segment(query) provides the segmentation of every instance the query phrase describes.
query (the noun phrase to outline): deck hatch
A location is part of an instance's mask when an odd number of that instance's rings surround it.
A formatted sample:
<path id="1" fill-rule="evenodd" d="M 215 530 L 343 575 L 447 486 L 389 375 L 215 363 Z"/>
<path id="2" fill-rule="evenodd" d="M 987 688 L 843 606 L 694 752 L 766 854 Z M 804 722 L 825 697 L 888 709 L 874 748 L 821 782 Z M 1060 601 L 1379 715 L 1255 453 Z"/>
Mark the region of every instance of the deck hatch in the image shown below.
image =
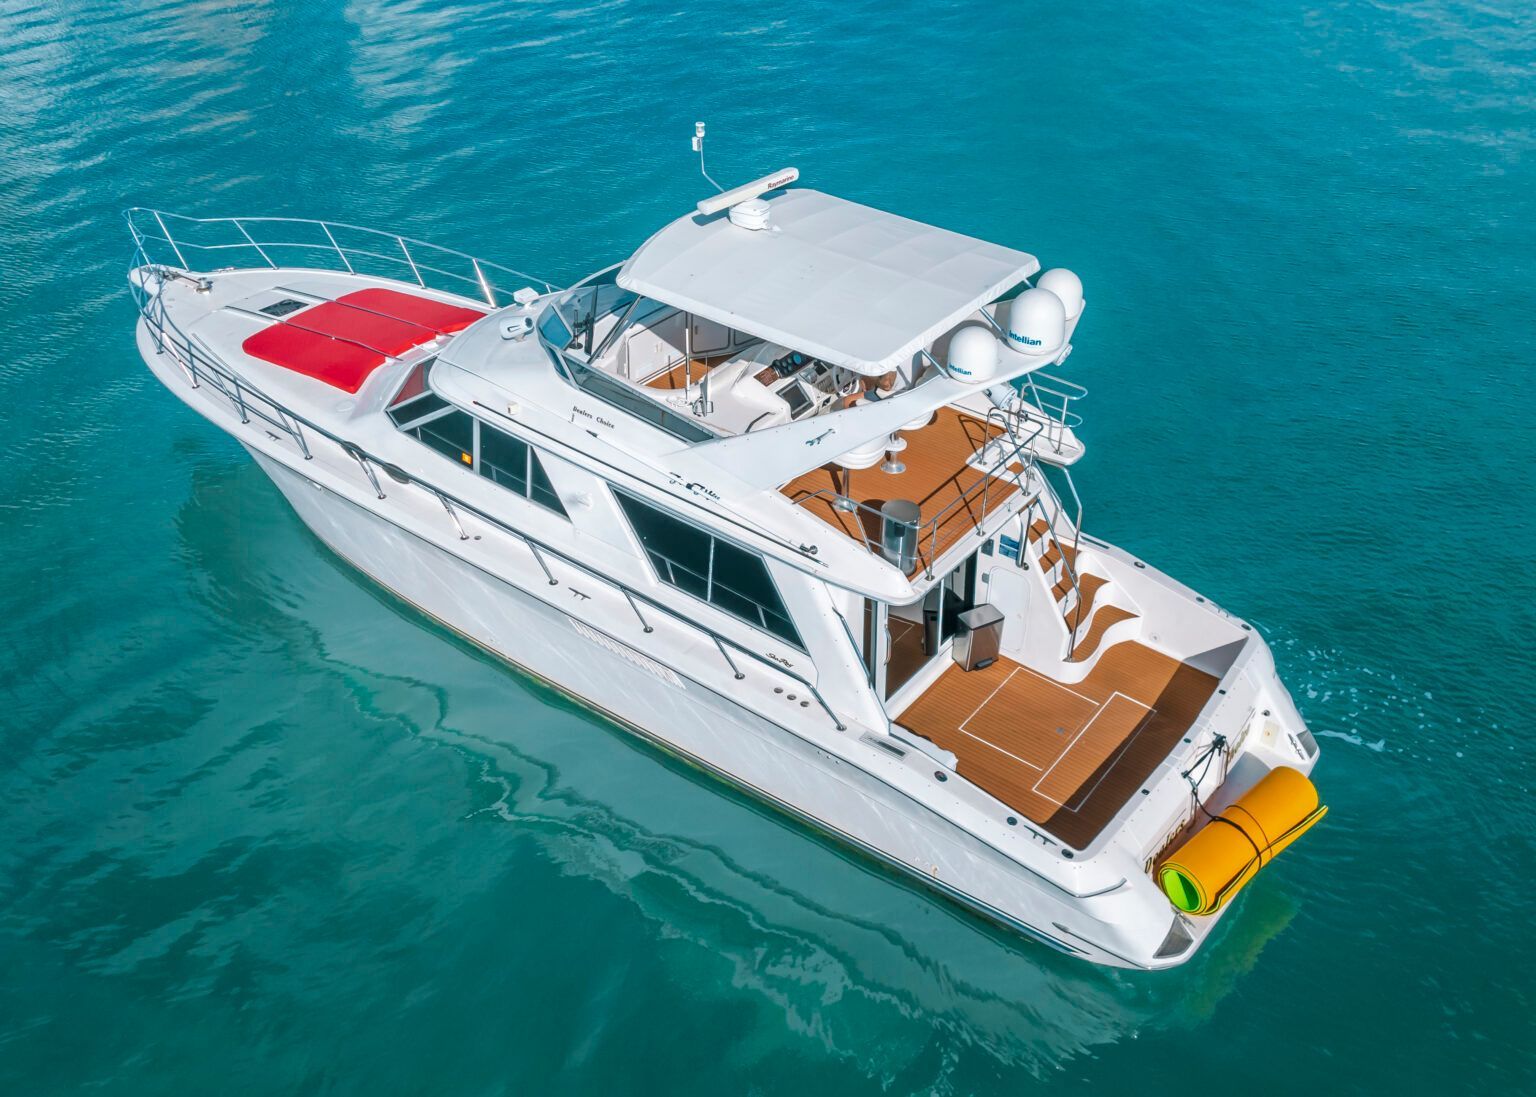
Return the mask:
<path id="1" fill-rule="evenodd" d="M 304 302 L 291 298 L 285 298 L 262 307 L 259 311 L 268 315 L 281 318 L 305 308 Z"/>

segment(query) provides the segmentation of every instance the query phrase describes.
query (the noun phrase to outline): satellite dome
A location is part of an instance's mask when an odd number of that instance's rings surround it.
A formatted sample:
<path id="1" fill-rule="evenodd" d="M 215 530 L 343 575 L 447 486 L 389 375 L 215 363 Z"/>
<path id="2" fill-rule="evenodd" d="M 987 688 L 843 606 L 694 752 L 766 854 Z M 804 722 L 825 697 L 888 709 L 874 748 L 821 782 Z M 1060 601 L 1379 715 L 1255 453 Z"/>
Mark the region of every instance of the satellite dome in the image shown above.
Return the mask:
<path id="1" fill-rule="evenodd" d="M 998 340 L 988 328 L 978 324 L 962 326 L 951 337 L 948 352 L 947 372 L 955 379 L 971 383 L 988 383 L 998 374 L 1000 360 Z"/>
<path id="2" fill-rule="evenodd" d="M 1036 287 L 1024 291 L 1014 299 L 1010 307 L 1007 328 L 1007 339 L 1011 348 L 1021 354 L 1036 358 L 1055 356 L 1060 350 L 1066 337 L 1066 312 L 1062 299 L 1049 289 Z"/>
<path id="3" fill-rule="evenodd" d="M 1075 320 L 1081 312 L 1084 304 L 1082 281 L 1074 272 L 1065 268 L 1053 268 L 1040 275 L 1036 282 L 1037 287 L 1053 292 L 1062 302 L 1068 323 Z"/>

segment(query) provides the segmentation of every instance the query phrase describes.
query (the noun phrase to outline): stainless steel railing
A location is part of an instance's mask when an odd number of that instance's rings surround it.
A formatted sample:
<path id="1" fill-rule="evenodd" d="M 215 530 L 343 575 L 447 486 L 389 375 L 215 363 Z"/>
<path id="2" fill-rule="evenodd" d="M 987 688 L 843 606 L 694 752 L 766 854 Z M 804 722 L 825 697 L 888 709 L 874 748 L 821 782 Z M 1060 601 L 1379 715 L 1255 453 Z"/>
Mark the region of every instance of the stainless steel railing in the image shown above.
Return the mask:
<path id="1" fill-rule="evenodd" d="M 1087 390 L 1082 386 L 1039 370 L 1024 375 L 1018 388 L 1029 395 L 1035 408 L 1039 410 L 1048 428 L 1047 441 L 1058 454 L 1062 451 L 1066 431 L 1082 424 L 1082 416 L 1069 408 L 1073 402 L 1087 396 Z M 983 307 L 979 313 L 1000 340 L 1007 341 L 1008 333 L 992 312 Z M 931 355 L 927 355 L 930 363 L 937 366 Z"/>
<path id="2" fill-rule="evenodd" d="M 655 631 L 640 609 L 640 603 L 712 641 L 737 680 L 745 677 L 731 657 L 732 650 L 803 687 L 842 732 L 847 726 L 810 680 L 627 585 L 508 524 L 480 508 L 415 476 L 290 410 L 243 379 L 207 347 L 181 330 L 170 316 L 157 286 L 154 291 L 134 280 L 133 291 L 139 314 L 155 343 L 157 353 L 169 353 L 194 389 L 207 385 L 230 402 L 245 424 L 255 420 L 264 423 L 271 438 L 289 437 L 305 461 L 314 459 L 313 444 L 323 440 L 360 466 L 377 498 L 388 497 L 377 471 L 382 470 L 391 482 L 420 489 L 435 497 L 443 507 L 460 541 L 470 539 L 460 516 L 469 515 L 524 543 L 551 586 L 559 584 L 545 557 L 553 558 L 598 582 L 617 589 L 624 597 L 647 635 Z M 160 278 L 186 277 L 182 270 L 162 268 L 150 263 L 144 249 L 136 250 L 134 268 L 151 267 Z M 584 620 L 585 626 L 609 634 Z M 628 644 L 617 637 L 609 636 L 615 643 Z"/>
<path id="3" fill-rule="evenodd" d="M 149 263 L 197 273 L 235 269 L 311 269 L 384 277 L 485 302 L 494 309 L 511 300 L 512 292 L 530 283 L 550 293 L 557 287 L 544 279 L 449 248 L 392 233 L 338 222 L 285 218 L 194 218 L 136 206 L 124 214 L 137 248 Z"/>
<path id="4" fill-rule="evenodd" d="M 1011 492 L 997 501 L 997 506 L 1029 496 L 1023 477 L 1036 465 L 1029 448 L 1044 429 L 1044 425 L 1026 418 L 1017 425 L 1028 424 L 1028 434 L 1023 437 L 1011 427 L 1005 435 L 993 435 L 988 428 L 987 436 L 973 454 L 973 458 L 996 447 L 999 456 L 982 470 L 981 477 L 927 520 L 897 523 L 912 532 L 925 579 L 932 579 L 937 561 L 942 554 L 938 545 L 939 532 L 962 510 L 970 513 L 973 530 L 979 532 L 993 511 L 994 482 L 1011 480 L 1018 493 Z M 891 520 L 881 511 L 833 489 L 823 489 L 793 498 L 793 503 L 802 506 L 813 500 L 825 500 L 835 511 L 856 515 L 857 530 L 867 550 L 881 556 L 884 548 L 878 539 L 871 539 L 867 526 L 872 523 L 877 530 Z M 1014 473 L 1006 467 L 1017 458 L 1022 458 L 1020 471 Z M 990 417 L 983 423 L 990 428 Z"/>
<path id="5" fill-rule="evenodd" d="M 1071 405 L 1087 396 L 1087 389 L 1080 385 L 1052 375 L 1037 371 L 1025 375 L 1023 381 L 1023 393 L 1028 395 L 1031 403 L 1041 412 L 1047 431 L 1047 441 L 1057 453 L 1061 452 L 1067 431 L 1076 429 L 1083 422 L 1082 417 Z"/>
<path id="6" fill-rule="evenodd" d="M 1047 528 L 1045 534 L 1054 545 L 1072 589 L 1076 596 L 1070 621 L 1064 621 L 1069 631 L 1066 656 L 1070 657 L 1075 648 L 1083 614 L 1082 595 L 1076 563 L 1081 538 L 1082 504 L 1069 470 L 1060 466 L 1051 466 L 1069 492 L 1074 503 L 1075 513 L 1068 515 L 1064 501 L 1044 471 L 1045 466 L 1040 466 L 1042 489 L 1031 503 L 1031 509 L 1038 511 Z M 1062 525 L 1070 531 L 1070 553 L 1062 539 Z"/>

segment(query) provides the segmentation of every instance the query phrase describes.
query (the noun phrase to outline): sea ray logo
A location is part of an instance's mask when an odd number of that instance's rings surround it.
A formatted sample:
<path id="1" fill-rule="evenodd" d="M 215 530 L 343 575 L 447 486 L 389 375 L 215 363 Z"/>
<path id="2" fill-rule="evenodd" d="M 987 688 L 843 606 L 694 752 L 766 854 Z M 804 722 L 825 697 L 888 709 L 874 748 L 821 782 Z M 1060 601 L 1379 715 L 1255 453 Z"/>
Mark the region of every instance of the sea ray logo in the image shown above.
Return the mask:
<path id="1" fill-rule="evenodd" d="M 827 437 L 836 433 L 835 428 L 830 428 L 822 433 L 814 437 L 805 440 L 805 445 L 810 446 L 817 446 Z"/>
<path id="2" fill-rule="evenodd" d="M 667 473 L 669 486 L 683 489 L 696 497 L 703 498 L 715 502 L 719 502 L 722 496 L 702 482 L 686 480 L 681 474 L 672 471 Z"/>

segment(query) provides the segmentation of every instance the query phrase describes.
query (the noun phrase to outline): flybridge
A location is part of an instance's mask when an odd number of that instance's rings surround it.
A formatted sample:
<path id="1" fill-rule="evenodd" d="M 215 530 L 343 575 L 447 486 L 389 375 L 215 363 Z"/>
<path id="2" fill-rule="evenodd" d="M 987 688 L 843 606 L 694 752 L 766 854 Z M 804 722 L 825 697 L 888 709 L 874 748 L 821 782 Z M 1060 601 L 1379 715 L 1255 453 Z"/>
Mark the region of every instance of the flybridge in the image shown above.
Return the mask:
<path id="1" fill-rule="evenodd" d="M 580 388 L 672 434 L 686 445 L 669 456 L 670 467 L 732 483 L 733 492 L 772 490 L 828 462 L 854 470 L 902 464 L 893 454 L 921 442 L 921 430 L 945 405 L 971 403 L 969 414 L 1047 426 L 1057 462 L 1070 463 L 1079 453 L 1065 406 L 1082 391 L 1062 388 L 1057 413 L 1023 401 L 1010 383 L 1065 359 L 1083 307 L 1082 285 L 1069 270 L 1041 271 L 1035 256 L 809 189 L 787 187 L 800 173 L 791 167 L 709 198 L 646 241 L 627 261 L 552 299 L 538 327 L 563 373 Z M 987 464 L 998 464 L 1004 453 L 993 446 Z M 750 206 L 750 225 L 735 215 Z"/>
<path id="2" fill-rule="evenodd" d="M 619 287 L 863 375 L 877 377 L 910 363 L 912 356 L 1005 292 L 1019 287 L 1041 269 L 1035 256 L 807 189 L 790 189 L 761 200 L 771 218 L 771 231 L 747 231 L 727 218 L 703 219 L 691 214 L 672 223 L 647 241 L 618 271 Z M 776 176 L 740 189 L 749 193 Z"/>
<path id="3" fill-rule="evenodd" d="M 1039 490 L 1030 464 L 1041 457 L 1065 467 L 1082 455 L 1067 405 L 1084 391 L 1062 380 L 1055 407 L 1033 375 L 1066 359 L 1083 307 L 1082 285 L 1069 270 L 1046 271 L 1031 254 L 791 185 L 800 174 L 790 167 L 706 199 L 646 241 L 629 259 L 531 307 L 528 316 L 558 373 L 580 391 L 676 439 L 673 445 L 627 428 L 607 437 L 679 483 L 710 485 L 710 496 L 732 511 L 761 510 L 781 492 L 803 508 L 802 515 L 763 510 L 779 537 L 830 566 L 841 580 L 870 591 L 909 590 L 914 566 L 931 580 L 936 560 L 988 535 Z M 864 532 L 884 523 L 923 549 L 894 560 Z M 852 529 L 835 522 L 833 536 L 802 521 L 829 500 L 837 513 L 861 516 Z M 453 365 L 475 372 L 473 341 L 451 352 Z M 873 556 L 854 564 L 837 546 L 850 536 Z M 880 501 L 905 501 L 906 506 L 884 516 Z M 1012 383 L 1023 377 L 1032 400 Z"/>

